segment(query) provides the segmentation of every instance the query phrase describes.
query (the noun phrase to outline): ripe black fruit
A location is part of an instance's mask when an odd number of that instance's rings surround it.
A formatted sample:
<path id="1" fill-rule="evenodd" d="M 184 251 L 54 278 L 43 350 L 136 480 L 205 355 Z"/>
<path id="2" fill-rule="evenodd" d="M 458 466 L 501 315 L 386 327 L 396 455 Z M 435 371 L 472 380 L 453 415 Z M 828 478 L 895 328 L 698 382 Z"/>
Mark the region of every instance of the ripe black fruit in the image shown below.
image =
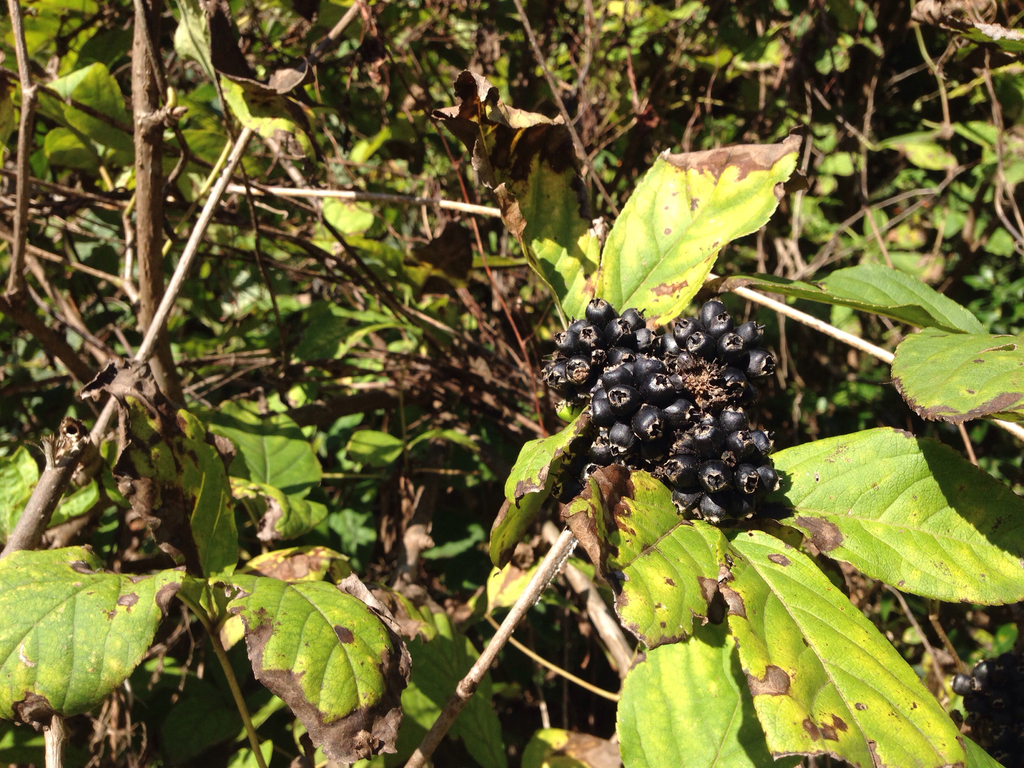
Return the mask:
<path id="1" fill-rule="evenodd" d="M 587 321 L 599 327 L 605 327 L 617 314 L 613 306 L 605 300 L 600 298 L 594 298 L 588 304 L 585 311 Z"/>
<path id="2" fill-rule="evenodd" d="M 744 341 L 749 348 L 757 347 L 763 339 L 764 326 L 753 321 L 749 321 L 738 326 L 735 331 Z"/>
<path id="3" fill-rule="evenodd" d="M 640 394 L 638 390 L 628 385 L 620 385 L 607 390 L 607 396 L 614 413 L 621 417 L 629 417 L 635 412 L 642 402 Z"/>
<path id="4" fill-rule="evenodd" d="M 766 350 L 759 348 L 750 350 L 748 363 L 746 371 L 748 376 L 753 379 L 762 379 L 772 374 L 775 369 L 775 361 L 773 356 Z"/>
<path id="5" fill-rule="evenodd" d="M 631 422 L 633 431 L 644 443 L 660 439 L 665 435 L 665 419 L 662 411 L 653 405 L 645 404 L 640 407 L 634 415 Z"/>
<path id="6" fill-rule="evenodd" d="M 704 327 L 709 326 L 714 320 L 718 316 L 726 312 L 726 307 L 721 301 L 713 299 L 706 302 L 701 308 L 699 315 L 699 320 Z"/>
<path id="7" fill-rule="evenodd" d="M 557 481 L 556 496 L 565 501 L 575 496 L 599 467 L 615 463 L 650 472 L 671 488 L 673 501 L 680 511 L 713 522 L 756 515 L 756 505 L 780 483 L 768 455 L 772 448 L 771 432 L 751 429 L 746 406 L 757 398 L 754 384 L 774 372 L 774 357 L 760 346 L 764 328 L 753 321 L 736 326 L 721 301 L 711 300 L 700 308 L 698 318 L 679 319 L 668 331 L 660 334 L 647 328 L 641 311 L 626 308 L 620 316 L 608 302 L 597 298 L 588 304 L 585 316 L 554 337 L 556 352 L 541 372 L 546 383 L 572 403 L 588 399 L 593 432 L 590 445 L 576 448 Z"/>
<path id="8" fill-rule="evenodd" d="M 714 493 L 725 490 L 731 485 L 733 478 L 733 473 L 724 462 L 712 460 L 702 464 L 698 473 L 698 479 L 702 487 L 709 493 Z"/>

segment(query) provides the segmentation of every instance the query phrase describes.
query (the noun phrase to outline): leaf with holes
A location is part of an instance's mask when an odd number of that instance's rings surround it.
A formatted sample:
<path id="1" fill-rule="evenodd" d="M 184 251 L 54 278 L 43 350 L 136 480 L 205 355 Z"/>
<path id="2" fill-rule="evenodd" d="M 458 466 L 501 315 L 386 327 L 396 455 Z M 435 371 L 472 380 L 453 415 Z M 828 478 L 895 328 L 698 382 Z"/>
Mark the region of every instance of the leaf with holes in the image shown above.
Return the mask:
<path id="1" fill-rule="evenodd" d="M 1024 600 L 1024 581 L 1021 577 L 1021 565 L 1024 560 L 1024 499 L 940 442 L 881 427 L 841 437 L 825 439 L 781 451 L 772 457 L 783 479 L 780 489 L 767 500 L 793 509 L 794 516 L 784 522 L 802 530 L 824 555 L 850 563 L 867 575 L 910 593 L 946 600 L 991 604 L 1012 603 Z"/>
<path id="2" fill-rule="evenodd" d="M 982 334 L 953 334 L 935 329 L 926 329 L 904 339 L 897 348 L 892 366 L 893 382 L 912 409 L 923 418 L 946 421 L 956 424 L 979 418 L 996 418 L 1014 421 L 1024 421 L 1024 347 L 1021 336 Z"/>
<path id="3" fill-rule="evenodd" d="M 733 540 L 733 580 L 721 588 L 729 607 L 729 625 L 739 645 L 740 658 L 772 755 L 832 755 L 858 768 L 887 765 L 905 768 L 940 768 L 963 763 L 966 754 L 956 726 L 899 653 L 803 553 L 760 531 L 738 532 Z"/>
<path id="4" fill-rule="evenodd" d="M 763 226 L 778 206 L 783 184 L 795 170 L 800 139 L 793 136 L 776 145 L 741 145 L 681 154 L 662 153 L 637 186 L 608 234 L 596 280 L 596 293 L 620 310 L 632 306 L 646 311 L 649 317 L 669 320 L 681 313 L 700 288 L 724 245 Z"/>
<path id="5" fill-rule="evenodd" d="M 130 576 L 104 572 L 102 562 L 90 551 L 81 547 L 44 551 L 18 551 L 0 561 L 0 660 L 0 718 L 48 724 L 52 713 L 68 716 L 90 711 L 127 678 L 148 650 L 167 605 L 181 586 L 182 571 L 163 571 L 151 576 Z"/>
<path id="6" fill-rule="evenodd" d="M 837 270 L 812 284 L 769 275 L 743 276 L 731 277 L 718 282 L 715 287 L 722 292 L 743 286 L 831 305 L 842 306 L 885 316 L 917 327 L 933 327 L 952 332 L 983 333 L 985 328 L 969 310 L 928 286 L 903 272 L 874 264 L 864 264 Z"/>
<path id="7" fill-rule="evenodd" d="M 490 543 L 490 555 L 493 563 L 500 568 L 507 564 L 516 546 L 535 517 L 541 505 L 550 493 L 555 479 L 574 440 L 587 431 L 589 424 L 589 413 L 585 410 L 560 432 L 545 438 L 531 441 L 524 445 L 505 485 L 506 500 L 493 524 Z"/>
<path id="8" fill-rule="evenodd" d="M 235 574 L 228 589 L 237 591 L 227 610 L 242 617 L 248 653 L 256 678 L 285 702 L 306 727 L 315 744 L 330 758 L 347 764 L 374 754 L 393 752 L 401 716 L 400 695 L 409 680 L 410 664 L 407 648 L 365 604 L 328 583 L 317 581 L 287 583 L 276 579 Z"/>
<path id="9" fill-rule="evenodd" d="M 699 628 L 689 640 L 648 651 L 630 671 L 624 682 L 617 713 L 617 731 L 621 744 L 622 762 L 630 768 L 659 768 L 666 765 L 691 765 L 709 768 L 760 768 L 767 765 L 795 766 L 801 759 L 784 759 L 774 764 L 766 744 L 740 664 L 735 642 L 724 624 Z"/>

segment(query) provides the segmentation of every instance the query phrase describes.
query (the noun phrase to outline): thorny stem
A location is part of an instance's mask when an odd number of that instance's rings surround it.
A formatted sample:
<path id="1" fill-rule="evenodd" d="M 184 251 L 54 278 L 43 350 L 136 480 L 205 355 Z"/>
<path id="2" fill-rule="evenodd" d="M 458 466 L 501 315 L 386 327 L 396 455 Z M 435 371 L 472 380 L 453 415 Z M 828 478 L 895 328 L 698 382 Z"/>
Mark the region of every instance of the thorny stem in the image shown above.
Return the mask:
<path id="1" fill-rule="evenodd" d="M 7 297 L 12 303 L 19 301 L 25 289 L 24 270 L 28 225 L 28 213 L 30 169 L 29 160 L 34 130 L 34 117 L 37 101 L 37 89 L 31 80 L 25 35 L 21 10 L 18 0 L 8 0 L 8 8 L 14 40 L 21 90 L 21 108 L 17 149 L 17 173 L 14 224 L 14 241 L 12 249 L 11 268 L 7 285 Z"/>
<path id="2" fill-rule="evenodd" d="M 267 768 L 267 764 L 263 758 L 258 738 L 247 707 L 232 666 L 221 641 L 219 633 L 213 625 L 210 618 L 202 606 L 193 602 L 179 591 L 177 596 L 193 613 L 200 621 L 206 630 L 212 646 L 227 680 L 234 702 L 243 722 L 251 747 L 260 768 Z"/>
<path id="3" fill-rule="evenodd" d="M 508 642 L 538 664 L 560 676 L 599 696 L 612 701 L 618 702 L 621 698 L 619 694 L 610 692 L 600 688 L 584 680 L 544 658 L 510 636 Z M 485 619 L 496 629 L 500 629 L 500 625 L 488 614 Z"/>
<path id="4" fill-rule="evenodd" d="M 491 641 L 466 675 L 458 684 L 455 691 L 407 763 L 405 768 L 423 768 L 427 761 L 464 707 L 470 699 L 499 652 L 508 640 L 516 627 L 560 570 L 576 545 L 576 538 L 569 529 L 564 529 L 526 588 L 514 604 Z"/>

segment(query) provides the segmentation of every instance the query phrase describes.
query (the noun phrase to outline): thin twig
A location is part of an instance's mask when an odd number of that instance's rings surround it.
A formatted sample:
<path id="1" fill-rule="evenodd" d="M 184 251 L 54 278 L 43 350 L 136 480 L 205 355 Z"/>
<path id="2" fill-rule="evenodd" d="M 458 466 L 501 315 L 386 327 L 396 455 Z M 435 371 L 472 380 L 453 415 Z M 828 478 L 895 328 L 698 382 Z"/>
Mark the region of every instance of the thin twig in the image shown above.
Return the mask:
<path id="1" fill-rule="evenodd" d="M 558 88 L 546 62 L 526 13 L 520 0 L 513 0 L 525 32 L 529 41 L 536 61 L 541 68 L 555 102 L 572 139 L 575 150 L 584 164 L 612 214 L 618 216 L 619 210 L 595 170 L 562 99 Z"/>
<path id="2" fill-rule="evenodd" d="M 888 585 L 883 586 L 895 596 L 908 620 L 920 638 L 925 649 L 932 661 L 933 672 L 939 685 L 944 685 L 945 675 L 943 669 L 931 644 L 920 625 L 917 621 L 907 603 L 902 593 Z"/>
<path id="3" fill-rule="evenodd" d="M 252 130 L 246 127 L 240 134 L 227 161 L 223 174 L 217 181 L 192 231 L 186 246 L 143 340 L 134 357 L 135 361 L 146 361 L 153 352 L 159 329 L 164 326 L 205 234 L 207 228 L 231 178 L 252 136 Z M 41 477 L 19 520 L 19 527 L 24 522 L 26 534 L 13 544 L 14 533 L 3 551 L 3 557 L 15 551 L 36 546 L 48 524 L 51 514 L 79 463 L 75 460 L 57 467 L 50 482 L 44 484 Z M 116 407 L 116 400 L 109 398 L 90 432 L 89 442 L 99 447 Z M 0 312 L 4 308 L 0 302 Z"/>
<path id="4" fill-rule="evenodd" d="M 8 0 L 8 9 L 13 35 L 21 89 L 21 107 L 17 153 L 16 208 L 14 218 L 14 239 L 6 293 L 9 301 L 15 303 L 21 300 L 25 291 L 24 268 L 25 246 L 27 242 L 28 222 L 28 207 L 30 192 L 30 158 L 34 128 L 34 118 L 37 102 L 37 87 L 32 83 L 21 9 L 18 0 Z"/>
<path id="5" fill-rule="evenodd" d="M 282 187 L 252 184 L 253 195 L 265 194 L 280 197 L 328 198 L 367 202 L 391 203 L 410 206 L 423 205 L 493 217 L 501 217 L 500 208 L 471 204 L 463 202 L 396 194 L 374 193 L 361 191 Z M 227 191 L 232 194 L 245 194 L 245 185 L 231 184 Z"/>
<path id="6" fill-rule="evenodd" d="M 589 618 L 605 645 L 611 657 L 610 661 L 620 678 L 624 679 L 630 668 L 634 657 L 634 651 L 630 646 L 619 622 L 602 597 L 595 583 L 580 570 L 570 563 L 566 564 L 564 576 L 573 590 L 586 598 L 586 607 Z M 557 541 L 558 532 L 557 527 L 549 521 L 542 527 L 542 535 L 551 545 Z"/>
<path id="7" fill-rule="evenodd" d="M 68 732 L 62 716 L 54 713 L 51 717 L 49 725 L 44 728 L 45 768 L 64 768 L 64 747 L 67 740 Z"/>
<path id="8" fill-rule="evenodd" d="M 516 601 L 492 639 L 468 673 L 458 684 L 455 691 L 407 763 L 405 768 L 423 768 L 428 759 L 470 699 L 499 652 L 506 643 L 514 630 L 562 567 L 576 545 L 576 539 L 570 530 L 566 529 L 561 534 L 534 575 L 527 587 Z"/>
<path id="9" fill-rule="evenodd" d="M 606 699 L 617 702 L 621 699 L 619 694 L 604 690 L 584 680 L 544 658 L 529 648 L 510 636 L 508 642 L 538 664 L 554 673 L 594 694 Z M 496 629 L 500 629 L 500 625 L 489 615 L 485 615 L 486 620 Z"/>
<path id="10" fill-rule="evenodd" d="M 867 353 L 890 365 L 894 359 L 894 354 L 858 337 L 843 331 L 808 314 L 745 287 L 731 288 L 731 292 L 748 300 L 770 308 L 783 315 Z M 997 419 L 991 419 L 992 422 L 1020 440 L 1024 442 L 1024 426 Z M 708 279 L 715 279 L 715 275 L 709 274 Z"/>
<path id="11" fill-rule="evenodd" d="M 356 0 L 332 29 L 325 38 L 318 43 L 308 58 L 308 63 L 311 67 L 316 65 L 323 56 L 337 45 L 341 34 L 348 25 L 360 12 L 362 4 L 362 0 Z"/>

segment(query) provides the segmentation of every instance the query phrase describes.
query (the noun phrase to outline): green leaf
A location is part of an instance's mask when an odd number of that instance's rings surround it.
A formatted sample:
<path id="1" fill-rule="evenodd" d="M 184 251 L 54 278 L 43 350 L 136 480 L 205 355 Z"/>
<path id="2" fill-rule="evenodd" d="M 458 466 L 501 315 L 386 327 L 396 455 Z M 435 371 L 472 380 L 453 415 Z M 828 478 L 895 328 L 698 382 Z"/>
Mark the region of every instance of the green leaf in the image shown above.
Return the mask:
<path id="1" fill-rule="evenodd" d="M 589 413 L 584 411 L 560 432 L 548 437 L 527 442 L 523 447 L 505 485 L 506 501 L 499 512 L 491 530 L 490 553 L 492 563 L 500 568 L 507 564 L 515 548 L 533 521 L 541 505 L 550 493 L 554 481 L 573 441 L 589 428 Z"/>
<path id="2" fill-rule="evenodd" d="M 179 13 L 179 22 L 174 35 L 174 48 L 178 55 L 184 58 L 189 58 L 199 63 L 210 82 L 215 82 L 216 76 L 211 57 L 211 38 L 205 13 L 197 0 L 175 0 Z"/>
<path id="3" fill-rule="evenodd" d="M 285 540 L 301 536 L 319 525 L 327 517 L 327 507 L 321 503 L 307 500 L 300 495 L 288 495 L 279 489 L 263 483 L 258 483 L 238 478 L 231 478 L 231 487 L 236 497 L 259 499 L 263 502 L 264 508 L 257 536 L 260 540 L 267 543 L 280 540 Z"/>
<path id="4" fill-rule="evenodd" d="M 0 84 L 0 152 L 6 146 L 7 142 L 10 137 L 15 125 L 15 113 L 13 103 L 11 96 L 11 87 L 5 78 Z"/>
<path id="5" fill-rule="evenodd" d="M 791 137 L 778 145 L 743 145 L 676 155 L 663 153 L 639 183 L 612 227 L 602 255 L 596 293 L 620 310 L 634 306 L 665 322 L 681 313 L 700 288 L 724 245 L 763 226 L 778 206 L 782 185 L 795 169 L 799 137 Z"/>
<path id="6" fill-rule="evenodd" d="M 350 310 L 325 302 L 317 302 L 309 307 L 307 329 L 294 352 L 295 356 L 301 360 L 343 359 L 352 348 L 362 341 L 367 335 L 391 328 L 408 329 L 408 326 L 380 313 L 373 312 L 355 313 Z"/>
<path id="7" fill-rule="evenodd" d="M 49 525 L 51 527 L 61 524 L 89 512 L 99 500 L 99 485 L 93 480 L 84 486 L 75 490 L 64 497 L 52 516 Z"/>
<path id="8" fill-rule="evenodd" d="M 1024 581 L 1021 577 L 1021 563 L 1024 558 L 1024 499 L 941 443 L 884 427 L 806 444 L 775 453 L 774 462 L 783 479 L 780 489 L 768 500 L 790 506 L 797 515 L 784 521 L 806 533 L 822 553 L 855 566 L 867 575 L 883 581 L 903 591 L 944 600 L 994 604 L 1024 601 Z"/>
<path id="9" fill-rule="evenodd" d="M 443 613 L 421 613 L 418 618 L 428 620 L 432 626 L 423 633 L 430 636 L 429 641 L 419 635 L 408 643 L 413 663 L 409 685 L 402 695 L 402 710 L 419 728 L 409 728 L 409 722 L 403 726 L 399 750 L 411 752 L 434 722 L 460 682 L 475 662 L 479 655 L 471 641 L 453 628 L 447 615 Z M 491 704 L 492 692 L 490 675 L 485 677 L 448 733 L 462 740 L 473 759 L 484 768 L 503 768 L 507 765 L 500 722 Z"/>
<path id="10" fill-rule="evenodd" d="M 102 572 L 102 561 L 82 547 L 45 551 L 19 551 L 0 561 L 0 660 L 0 717 L 22 721 L 45 718 L 48 711 L 68 716 L 89 711 L 127 678 L 149 648 L 166 607 L 179 588 L 183 575 L 181 571 L 163 571 L 152 576 L 140 577 Z"/>
<path id="11" fill-rule="evenodd" d="M 237 574 L 230 582 L 242 592 L 230 601 L 228 610 L 243 617 L 247 650 L 257 679 L 285 702 L 306 727 L 314 743 L 333 759 L 348 764 L 377 752 L 393 752 L 401 711 L 398 698 L 409 677 L 409 657 L 403 645 L 362 602 L 326 582 L 285 582 L 275 579 Z"/>
<path id="12" fill-rule="evenodd" d="M 498 608 L 507 608 L 512 606 L 526 588 L 536 571 L 537 565 L 525 570 L 510 563 L 500 569 L 493 568 L 486 582 L 487 608 L 488 614 Z"/>
<path id="13" fill-rule="evenodd" d="M 1001 764 L 995 760 L 982 748 L 969 738 L 965 736 L 963 738 L 965 745 L 967 759 L 965 763 L 965 768 L 1002 768 Z"/>
<path id="14" fill-rule="evenodd" d="M 249 479 L 281 490 L 288 495 L 304 495 L 321 480 L 322 470 L 312 447 L 295 422 L 285 414 L 273 414 L 264 417 L 255 412 L 254 407 L 232 402 L 224 404 L 212 420 L 211 431 L 229 438 L 239 448 Z M 237 468 L 233 463 L 232 472 Z"/>
<path id="15" fill-rule="evenodd" d="M 715 768 L 761 768 L 768 765 L 793 766 L 800 762 L 799 758 L 772 762 L 740 664 L 735 642 L 724 624 L 700 628 L 688 641 L 649 650 L 629 672 L 624 682 L 617 713 L 617 731 L 621 745 L 622 761 L 627 768 L 658 768 L 669 765 Z"/>
<path id="16" fill-rule="evenodd" d="M 564 514 L 568 524 L 615 591 L 615 608 L 624 626 L 649 647 L 678 642 L 692 633 L 694 618 L 707 616 L 709 599 L 716 593 L 720 566 L 725 560 L 726 541 L 719 529 L 704 522 L 682 519 L 671 500 L 671 490 L 644 471 L 625 472 L 603 469 L 594 474 L 583 494 L 566 507 Z M 610 510 L 605 505 L 609 497 L 618 500 Z"/>
<path id="17" fill-rule="evenodd" d="M 522 768 L 608 768 L 621 765 L 618 746 L 612 741 L 581 733 L 555 728 L 545 728 L 535 732 L 523 751 Z"/>
<path id="18" fill-rule="evenodd" d="M 291 145 L 289 149 L 300 151 L 312 159 L 315 155 L 309 138 L 297 122 L 295 113 L 302 114 L 297 103 L 271 90 L 264 91 L 259 88 L 258 84 L 250 90 L 241 83 L 235 82 L 227 77 L 220 77 L 224 99 L 231 112 L 242 125 L 249 128 L 262 137 L 278 140 L 284 139 Z"/>
<path id="19" fill-rule="evenodd" d="M 126 126 L 131 126 L 131 121 L 124 104 L 124 99 L 119 86 L 104 64 L 97 62 L 86 68 L 85 74 L 74 87 L 72 98 Z M 98 144 L 116 150 L 115 161 L 123 165 L 130 165 L 134 157 L 134 140 L 132 135 L 67 104 L 64 109 L 65 118 L 69 126 Z"/>
<path id="20" fill-rule="evenodd" d="M 38 465 L 25 446 L 19 446 L 12 455 L 0 457 L 0 537 L 5 543 L 17 523 L 23 508 L 31 496 L 32 491 L 39 479 Z"/>
<path id="21" fill-rule="evenodd" d="M 86 143 L 79 134 L 67 128 L 58 127 L 49 131 L 44 139 L 43 150 L 52 165 L 97 173 L 101 161 L 96 151 L 91 145 Z"/>
<path id="22" fill-rule="evenodd" d="M 401 456 L 404 445 L 402 440 L 389 434 L 374 430 L 359 430 L 353 434 L 346 448 L 348 459 L 375 467 L 385 467 L 391 464 Z"/>
<path id="23" fill-rule="evenodd" d="M 733 542 L 733 580 L 721 587 L 729 607 L 729 623 L 738 643 L 741 661 L 772 755 L 830 754 L 860 768 L 886 764 L 906 768 L 938 768 L 963 762 L 964 752 L 956 726 L 897 651 L 804 554 L 760 531 L 739 532 Z"/>
<path id="24" fill-rule="evenodd" d="M 986 334 L 951 334 L 934 329 L 927 329 L 905 338 L 897 348 L 892 366 L 893 382 L 910 407 L 923 418 L 946 421 L 957 424 L 977 418 L 995 418 L 1013 421 L 1024 421 L 1024 351 L 1021 347 L 1022 336 Z"/>
<path id="25" fill-rule="evenodd" d="M 953 332 L 982 333 L 986 329 L 970 311 L 904 272 L 873 264 L 864 264 L 838 270 L 812 284 L 767 275 L 745 276 L 726 279 L 719 284 L 719 290 L 727 291 L 739 285 L 831 305 L 842 306 L 886 316 L 901 322 L 920 327 L 934 327 Z"/>
<path id="26" fill-rule="evenodd" d="M 335 228 L 344 235 L 362 234 L 373 225 L 375 218 L 372 207 L 367 203 L 360 203 L 329 198 L 323 201 L 323 214 L 325 219 Z"/>
<path id="27" fill-rule="evenodd" d="M 885 139 L 877 145 L 877 149 L 894 149 L 903 153 L 912 164 L 922 169 L 938 171 L 951 169 L 957 165 L 957 158 L 933 140 L 938 136 L 938 132 L 917 132 Z"/>

